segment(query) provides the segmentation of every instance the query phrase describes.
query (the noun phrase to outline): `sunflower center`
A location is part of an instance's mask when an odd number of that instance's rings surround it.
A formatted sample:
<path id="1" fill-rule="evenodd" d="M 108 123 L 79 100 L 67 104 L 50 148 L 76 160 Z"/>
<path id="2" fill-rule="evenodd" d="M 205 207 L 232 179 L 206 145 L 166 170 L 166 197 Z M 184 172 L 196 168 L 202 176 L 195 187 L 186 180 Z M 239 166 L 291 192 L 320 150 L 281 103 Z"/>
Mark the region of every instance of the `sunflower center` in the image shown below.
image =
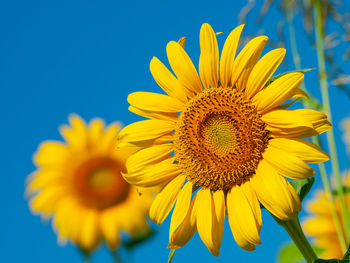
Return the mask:
<path id="1" fill-rule="evenodd" d="M 103 209 L 114 205 L 126 199 L 130 190 L 130 186 L 123 178 L 121 174 L 121 166 L 117 161 L 110 158 L 106 158 L 105 157 L 88 160 L 78 167 L 75 178 L 75 185 L 79 195 L 84 202 L 99 209 Z"/>
<path id="2" fill-rule="evenodd" d="M 180 115 L 175 132 L 175 155 L 179 164 L 185 172 L 188 180 L 190 180 L 198 186 L 209 188 L 213 190 L 227 190 L 248 180 L 254 174 L 263 152 L 267 146 L 269 138 L 269 131 L 265 128 L 265 124 L 262 120 L 251 101 L 244 99 L 243 94 L 234 90 L 223 88 L 212 88 L 199 94 L 190 101 L 186 109 Z"/>

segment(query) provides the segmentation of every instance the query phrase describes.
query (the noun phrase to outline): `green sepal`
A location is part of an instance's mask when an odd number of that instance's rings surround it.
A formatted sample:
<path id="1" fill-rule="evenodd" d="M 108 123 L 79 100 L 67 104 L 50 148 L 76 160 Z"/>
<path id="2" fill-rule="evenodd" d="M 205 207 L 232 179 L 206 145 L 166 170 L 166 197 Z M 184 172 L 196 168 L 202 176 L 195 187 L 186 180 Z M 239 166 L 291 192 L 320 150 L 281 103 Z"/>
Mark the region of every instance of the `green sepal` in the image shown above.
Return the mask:
<path id="1" fill-rule="evenodd" d="M 350 261 L 350 246 L 349 246 L 347 251 L 346 252 L 343 257 L 343 260 L 347 260 Z"/>
<path id="2" fill-rule="evenodd" d="M 171 263 L 175 254 L 176 250 L 177 249 L 171 249 L 169 253 L 168 259 L 168 263 Z"/>
<path id="3" fill-rule="evenodd" d="M 272 82 L 281 77 L 284 75 L 295 72 L 299 72 L 304 73 L 314 70 L 314 68 L 310 69 L 303 69 L 294 71 L 290 71 L 282 73 L 269 79 L 265 85 L 266 86 L 270 85 Z"/>
<path id="4" fill-rule="evenodd" d="M 156 231 L 154 229 L 150 229 L 150 230 L 145 232 L 141 232 L 133 236 L 132 237 L 131 239 L 124 242 L 123 245 L 126 249 L 130 250 L 134 248 L 136 246 L 142 243 L 152 237 L 156 234 Z"/>
<path id="5" fill-rule="evenodd" d="M 292 104 L 297 101 L 299 101 L 303 104 L 315 109 L 322 110 L 322 106 L 319 101 L 314 98 L 310 96 L 308 98 L 304 98 L 302 97 L 298 98 L 291 103 L 289 104 Z M 314 70 L 314 68 L 310 68 L 312 69 L 304 69 L 293 71 L 286 72 L 273 77 L 269 79 L 265 85 L 265 87 L 271 84 L 271 83 L 284 75 L 295 72 L 299 72 L 304 73 Z M 285 108 L 291 106 L 287 104 L 284 107 Z M 283 104 L 282 107 L 283 108 Z"/>
<path id="6" fill-rule="evenodd" d="M 303 256 L 297 247 L 293 242 L 290 242 L 285 245 L 280 249 L 278 257 L 278 263 L 294 263 L 305 262 L 305 260 Z M 312 247 L 316 254 L 319 254 L 323 252 L 323 249 L 321 249 L 315 246 L 312 246 Z"/>
<path id="7" fill-rule="evenodd" d="M 345 186 L 341 187 L 343 188 L 343 193 L 346 194 L 350 193 L 350 187 Z M 333 196 L 337 196 L 338 195 L 337 190 L 333 190 L 332 193 Z"/>
<path id="8" fill-rule="evenodd" d="M 299 197 L 301 202 L 302 202 L 305 197 L 311 189 L 315 181 L 315 178 L 313 177 L 305 179 L 296 179 L 290 182 L 293 187 L 296 191 Z"/>

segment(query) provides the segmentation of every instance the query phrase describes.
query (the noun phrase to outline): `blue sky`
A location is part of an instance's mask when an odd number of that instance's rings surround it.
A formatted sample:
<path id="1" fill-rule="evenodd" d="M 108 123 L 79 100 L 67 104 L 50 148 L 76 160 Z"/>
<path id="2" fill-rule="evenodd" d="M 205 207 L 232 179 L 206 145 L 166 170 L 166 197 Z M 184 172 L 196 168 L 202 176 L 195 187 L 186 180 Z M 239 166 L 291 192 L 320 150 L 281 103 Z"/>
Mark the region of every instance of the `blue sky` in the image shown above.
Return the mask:
<path id="1" fill-rule="evenodd" d="M 68 115 L 73 112 L 88 120 L 94 117 L 101 117 L 108 123 L 118 120 L 126 125 L 141 119 L 127 110 L 126 96 L 133 91 L 160 92 L 149 71 L 149 62 L 154 55 L 166 62 L 166 43 L 187 36 L 186 49 L 196 65 L 199 57 L 199 31 L 202 23 L 209 22 L 215 31 L 225 32 L 218 37 L 221 46 L 231 30 L 238 25 L 238 13 L 244 5 L 244 1 L 152 1 L 31 1 L 3 0 L 0 4 L 0 85 L 1 89 L 0 108 L 2 113 L 0 134 L 2 141 L 1 161 L 2 167 L 2 185 L 0 193 L 2 208 L 0 223 L 3 227 L 0 241 L 1 261 L 6 262 L 81 262 L 81 258 L 75 247 L 69 245 L 58 247 L 56 237 L 49 223 L 43 224 L 40 218 L 31 214 L 24 196 L 25 178 L 34 170 L 32 155 L 41 141 L 49 139 L 60 140 L 57 126 L 67 122 Z M 197 235 L 183 248 L 177 252 L 173 262 L 186 262 L 192 260 L 207 262 L 262 262 L 271 262 L 275 260 L 278 246 L 288 241 L 288 236 L 272 219 L 265 210 L 263 216 L 264 223 L 261 235 L 263 245 L 258 246 L 256 252 L 246 252 L 236 245 L 226 221 L 221 255 L 217 258 L 211 255 Z M 165 262 L 169 252 L 166 248 L 169 219 L 160 227 L 154 226 L 159 234 L 133 252 L 133 262 Z M 330 93 L 341 168 L 345 170 L 348 164 L 339 129 L 339 121 L 349 115 L 349 98 L 332 85 Z M 273 5 L 273 9 L 264 20 L 262 26 L 257 27 L 255 23 L 258 7 L 248 15 L 244 35 L 256 34 L 262 27 L 269 38 L 277 40 L 276 25 L 282 16 Z M 317 68 L 316 55 L 305 37 L 299 16 L 296 28 L 303 68 Z M 306 74 L 305 82 L 309 90 L 319 99 L 317 70 Z M 100 248 L 93 257 L 93 262 L 113 262 L 106 249 Z M 287 59 L 289 63 L 280 72 L 294 69 L 291 58 L 291 52 L 287 44 Z M 342 45 L 335 53 L 339 58 L 345 50 Z M 339 59 L 339 65 L 349 69 L 349 61 L 343 62 Z M 321 186 L 319 178 L 316 174 L 317 186 Z M 330 30 L 338 29 L 331 25 Z M 272 48 L 267 47 L 264 53 Z"/>

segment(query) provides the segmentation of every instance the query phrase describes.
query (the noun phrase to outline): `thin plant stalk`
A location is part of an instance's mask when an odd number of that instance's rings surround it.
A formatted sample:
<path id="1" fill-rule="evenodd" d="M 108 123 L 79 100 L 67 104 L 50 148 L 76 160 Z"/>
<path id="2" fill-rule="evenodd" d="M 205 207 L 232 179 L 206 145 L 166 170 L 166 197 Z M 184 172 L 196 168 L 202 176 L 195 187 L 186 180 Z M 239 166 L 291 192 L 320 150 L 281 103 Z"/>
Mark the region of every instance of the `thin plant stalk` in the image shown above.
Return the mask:
<path id="1" fill-rule="evenodd" d="M 86 253 L 84 253 L 83 256 L 83 262 L 86 263 L 91 263 L 91 258 L 90 254 Z"/>
<path id="2" fill-rule="evenodd" d="M 117 250 L 110 250 L 110 252 L 115 263 L 123 263 L 123 261 L 119 254 Z"/>
<path id="3" fill-rule="evenodd" d="M 324 109 L 330 121 L 332 121 L 330 102 L 329 98 L 326 68 L 324 49 L 322 20 L 320 0 L 316 0 L 314 3 L 313 8 L 315 28 L 316 48 L 317 52 L 318 64 L 320 75 L 321 92 L 323 103 Z M 340 207 L 342 219 L 344 223 L 345 234 L 346 240 L 349 240 L 349 219 L 346 207 L 344 198 L 344 194 L 338 160 L 334 134 L 333 129 L 330 129 L 327 133 L 327 139 L 330 152 L 331 156 L 332 156 L 331 160 L 333 173 L 335 180 L 337 195 L 340 201 Z"/>
<path id="4" fill-rule="evenodd" d="M 325 192 L 330 204 L 331 212 L 332 216 L 334 220 L 337 232 L 338 237 L 343 253 L 345 253 L 346 249 L 346 243 L 343 231 L 340 223 L 340 219 L 338 214 L 336 211 L 335 205 L 334 198 L 331 192 L 330 182 L 326 172 L 325 165 L 322 163 L 318 163 L 318 167 L 321 178 Z M 297 46 L 296 38 L 293 21 L 294 15 L 292 6 L 286 8 L 286 16 L 288 25 L 288 29 L 293 61 L 296 69 L 299 70 L 301 69 L 301 62 Z M 311 138 L 313 143 L 319 146 L 320 144 L 319 137 L 315 136 Z M 303 81 L 300 88 L 307 92 L 306 86 Z M 307 105 L 305 106 L 310 106 L 307 99 L 303 102 Z"/>
<path id="5" fill-rule="evenodd" d="M 305 236 L 300 224 L 298 217 L 295 218 L 291 220 L 285 221 L 281 220 L 274 216 L 273 217 L 279 225 L 280 224 L 287 232 L 292 239 L 307 262 L 308 263 L 312 263 L 316 260 L 318 259 L 318 258 L 307 239 Z"/>

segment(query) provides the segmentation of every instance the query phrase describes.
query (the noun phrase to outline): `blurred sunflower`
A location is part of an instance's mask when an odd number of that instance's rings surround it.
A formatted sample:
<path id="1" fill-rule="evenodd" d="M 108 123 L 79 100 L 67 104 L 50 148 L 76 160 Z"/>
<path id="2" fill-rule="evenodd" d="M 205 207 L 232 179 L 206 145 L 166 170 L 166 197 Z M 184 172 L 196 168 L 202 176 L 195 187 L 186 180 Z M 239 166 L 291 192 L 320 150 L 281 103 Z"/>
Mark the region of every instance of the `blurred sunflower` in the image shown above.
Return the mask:
<path id="1" fill-rule="evenodd" d="M 298 88 L 303 80 L 303 74 L 299 72 L 287 73 L 271 81 L 271 76 L 284 58 L 285 50 L 280 48 L 270 51 L 259 60 L 264 46 L 268 38 L 264 35 L 254 38 L 235 56 L 243 24 L 231 32 L 224 44 L 220 60 L 216 35 L 209 24 L 203 24 L 200 33 L 199 77 L 194 65 L 181 44 L 173 41 L 169 42 L 166 49 L 169 63 L 177 78 L 156 58 L 151 59 L 150 69 L 155 81 L 168 95 L 145 92 L 136 92 L 128 95 L 129 108 L 132 112 L 151 119 L 134 123 L 124 128 L 120 133 L 121 141 L 144 146 L 144 148 L 130 156 L 127 162 L 128 173 L 122 175 L 128 182 L 143 187 L 165 184 L 153 202 L 150 211 L 150 218 L 160 225 L 175 205 L 172 215 L 169 233 L 169 247 L 176 249 L 186 244 L 197 230 L 201 238 L 212 254 L 218 256 L 222 239 L 224 220 L 226 211 L 233 235 L 238 245 L 247 250 L 255 250 L 255 244 L 262 244 L 259 235 L 262 223 L 259 201 L 274 215 L 283 220 L 294 218 L 301 209 L 300 200 L 294 189 L 284 177 L 295 179 L 311 177 L 315 172 L 307 164 L 327 161 L 330 157 L 315 145 L 301 139 L 323 133 L 332 127 L 323 113 L 309 109 L 286 110 L 288 104 L 279 106 L 289 99 L 307 95 Z"/>
<path id="2" fill-rule="evenodd" d="M 125 172 L 125 162 L 128 156 L 136 150 L 132 148 L 119 148 L 117 136 L 120 128 L 116 123 L 105 128 L 103 120 L 94 118 L 88 127 L 81 118 L 76 115 L 70 115 L 70 126 L 64 125 L 59 129 L 66 142 L 50 141 L 43 142 L 34 156 L 34 162 L 38 169 L 31 174 L 28 181 L 27 192 L 30 196 L 30 207 L 33 213 L 42 215 L 46 219 L 53 217 L 53 227 L 57 232 L 60 241 L 72 240 L 76 244 L 84 251 L 88 252 L 94 250 L 103 239 L 111 249 L 116 249 L 121 241 L 121 231 L 124 231 L 132 236 L 149 230 L 146 218 L 152 199 L 151 193 L 145 191 L 141 198 L 135 187 L 128 184 L 121 176 L 121 172 Z"/>
<path id="3" fill-rule="evenodd" d="M 303 222 L 303 227 L 306 234 L 310 236 L 313 240 L 313 244 L 324 250 L 320 256 L 320 257 L 324 259 L 332 259 L 334 258 L 339 259 L 343 259 L 343 254 L 341 246 L 337 232 L 336 225 L 333 217 L 331 211 L 330 203 L 324 191 L 320 190 L 315 193 L 314 198 L 309 201 L 306 206 L 306 211 L 310 214 Z M 334 203 L 337 213 L 339 217 L 342 230 L 342 234 L 345 239 L 344 221 L 343 223 L 342 218 L 340 215 L 340 201 L 338 197 L 334 197 L 335 203 Z M 349 207 L 350 203 L 350 194 L 345 192 L 344 196 L 346 207 Z M 348 173 L 346 185 L 350 186 L 350 173 Z"/>

